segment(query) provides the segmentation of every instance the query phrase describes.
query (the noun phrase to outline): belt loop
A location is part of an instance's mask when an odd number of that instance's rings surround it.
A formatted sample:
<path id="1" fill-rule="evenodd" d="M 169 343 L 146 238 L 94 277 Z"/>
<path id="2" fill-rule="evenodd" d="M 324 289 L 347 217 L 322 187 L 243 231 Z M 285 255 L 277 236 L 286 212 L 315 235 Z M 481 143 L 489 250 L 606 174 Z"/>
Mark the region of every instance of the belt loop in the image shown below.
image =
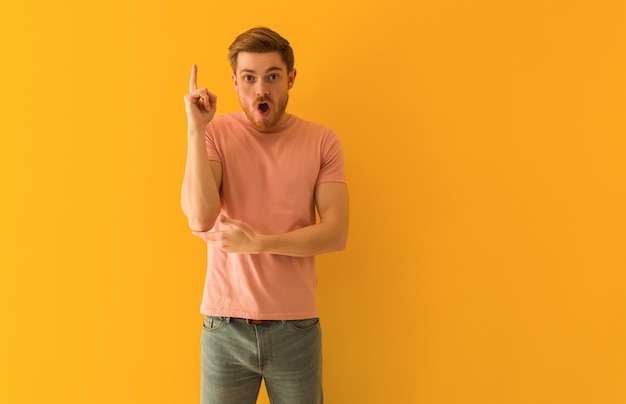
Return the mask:
<path id="1" fill-rule="evenodd" d="M 230 323 L 231 319 L 231 317 L 224 317 L 223 320 L 228 324 Z"/>

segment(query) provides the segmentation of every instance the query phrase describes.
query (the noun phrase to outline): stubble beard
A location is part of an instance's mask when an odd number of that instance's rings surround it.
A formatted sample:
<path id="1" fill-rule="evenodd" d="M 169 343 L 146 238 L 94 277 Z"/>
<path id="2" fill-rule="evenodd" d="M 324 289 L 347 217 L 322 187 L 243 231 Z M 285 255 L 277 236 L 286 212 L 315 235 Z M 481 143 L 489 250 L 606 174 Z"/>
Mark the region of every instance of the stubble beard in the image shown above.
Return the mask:
<path id="1" fill-rule="evenodd" d="M 254 127 L 258 130 L 262 131 L 266 131 L 271 129 L 281 123 L 281 119 L 284 117 L 288 102 L 289 96 L 287 95 L 284 99 L 280 101 L 276 108 L 276 113 L 272 112 L 269 116 L 265 117 L 261 116 L 261 120 L 257 120 L 258 115 L 256 115 L 257 110 L 255 109 L 253 104 L 253 109 L 243 108 L 246 115 L 248 119 Z M 256 99 L 254 104 L 257 104 L 258 100 Z M 267 102 L 267 98 L 263 101 Z"/>

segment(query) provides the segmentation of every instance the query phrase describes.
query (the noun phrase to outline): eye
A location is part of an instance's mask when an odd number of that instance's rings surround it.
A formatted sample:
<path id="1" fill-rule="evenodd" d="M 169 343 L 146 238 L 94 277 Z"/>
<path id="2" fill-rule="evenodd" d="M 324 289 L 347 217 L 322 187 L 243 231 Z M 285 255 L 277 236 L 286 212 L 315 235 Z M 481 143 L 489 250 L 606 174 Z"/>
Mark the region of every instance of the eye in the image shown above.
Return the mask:
<path id="1" fill-rule="evenodd" d="M 279 75 L 277 74 L 271 74 L 268 76 L 268 80 L 270 81 L 274 81 L 278 79 L 279 77 Z"/>
<path id="2" fill-rule="evenodd" d="M 251 75 L 245 75 L 242 77 L 244 81 L 249 82 L 253 82 L 255 79 L 255 77 Z"/>

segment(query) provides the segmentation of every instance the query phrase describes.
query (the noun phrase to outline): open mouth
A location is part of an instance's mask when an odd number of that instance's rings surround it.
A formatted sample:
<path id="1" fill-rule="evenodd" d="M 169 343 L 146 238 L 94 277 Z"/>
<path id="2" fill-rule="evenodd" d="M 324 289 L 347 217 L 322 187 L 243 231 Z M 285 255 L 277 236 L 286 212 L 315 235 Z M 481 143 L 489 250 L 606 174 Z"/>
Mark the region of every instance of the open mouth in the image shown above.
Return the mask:
<path id="1" fill-rule="evenodd" d="M 265 114 L 268 112 L 269 112 L 270 107 L 269 106 L 267 103 L 260 103 L 257 107 L 260 113 Z"/>

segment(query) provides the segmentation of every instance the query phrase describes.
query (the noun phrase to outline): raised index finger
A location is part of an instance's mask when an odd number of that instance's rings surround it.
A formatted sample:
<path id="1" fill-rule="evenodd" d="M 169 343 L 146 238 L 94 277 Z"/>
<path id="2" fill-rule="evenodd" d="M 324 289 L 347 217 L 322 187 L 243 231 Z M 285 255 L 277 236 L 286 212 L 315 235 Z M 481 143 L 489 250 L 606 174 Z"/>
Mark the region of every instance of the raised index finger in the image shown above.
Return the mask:
<path id="1" fill-rule="evenodd" d="M 189 82 L 189 91 L 191 92 L 196 90 L 197 88 L 197 68 L 196 64 L 193 64 L 192 66 L 190 79 Z"/>

